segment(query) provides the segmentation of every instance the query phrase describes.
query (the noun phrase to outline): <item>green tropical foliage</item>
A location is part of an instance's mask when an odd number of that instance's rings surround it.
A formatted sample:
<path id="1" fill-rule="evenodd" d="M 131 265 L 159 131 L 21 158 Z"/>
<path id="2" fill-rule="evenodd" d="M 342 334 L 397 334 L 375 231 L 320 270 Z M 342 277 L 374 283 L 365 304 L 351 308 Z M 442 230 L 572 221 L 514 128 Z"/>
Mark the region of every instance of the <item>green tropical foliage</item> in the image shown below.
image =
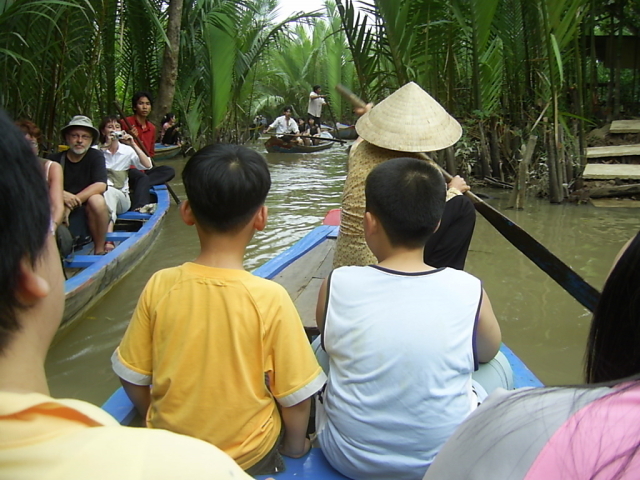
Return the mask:
<path id="1" fill-rule="evenodd" d="M 301 12 L 281 21 L 276 21 L 277 0 L 184 0 L 180 25 L 180 54 L 173 107 L 190 142 L 196 147 L 213 140 L 245 141 L 252 118 L 259 113 L 273 119 L 285 104 L 292 104 L 297 114 L 304 117 L 311 85 L 320 84 L 331 98 L 324 118 L 353 122 L 351 107 L 334 93 L 335 84 L 342 83 L 368 101 L 379 101 L 407 81 L 416 81 L 466 124 L 469 140 L 481 140 L 482 174 L 505 178 L 514 173 L 518 147 L 514 139 L 524 139 L 531 133 L 550 139 L 544 144 L 550 159 L 558 158 L 559 165 L 549 164 L 550 182 L 559 190 L 572 179 L 584 159 L 579 157 L 586 127 L 595 120 L 611 119 L 625 108 L 632 111 L 640 106 L 640 87 L 635 70 L 625 69 L 620 55 L 602 54 L 605 42 L 614 53 L 627 37 L 638 36 L 640 0 L 364 0 L 329 0 L 321 12 Z M 74 114 L 83 113 L 96 118 L 114 111 L 114 100 L 129 108 L 128 100 L 135 90 L 159 91 L 169 20 L 168 0 L 7 0 L 0 3 L 0 104 L 16 117 L 32 118 L 42 127 L 48 140 L 55 144 L 57 131 Z"/>

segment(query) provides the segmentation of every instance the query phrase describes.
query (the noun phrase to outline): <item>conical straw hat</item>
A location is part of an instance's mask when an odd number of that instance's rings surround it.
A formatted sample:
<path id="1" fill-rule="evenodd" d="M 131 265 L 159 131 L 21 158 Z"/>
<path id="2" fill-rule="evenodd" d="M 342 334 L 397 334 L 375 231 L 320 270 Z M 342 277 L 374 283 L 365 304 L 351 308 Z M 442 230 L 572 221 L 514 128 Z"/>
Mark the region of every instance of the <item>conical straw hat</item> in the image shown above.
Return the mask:
<path id="1" fill-rule="evenodd" d="M 457 142 L 461 136 L 462 129 L 459 123 L 435 100 L 416 83 L 410 82 L 376 105 L 356 122 L 356 129 L 359 135 L 370 143 L 382 148 L 403 152 L 424 152 L 440 150 L 450 146 Z"/>

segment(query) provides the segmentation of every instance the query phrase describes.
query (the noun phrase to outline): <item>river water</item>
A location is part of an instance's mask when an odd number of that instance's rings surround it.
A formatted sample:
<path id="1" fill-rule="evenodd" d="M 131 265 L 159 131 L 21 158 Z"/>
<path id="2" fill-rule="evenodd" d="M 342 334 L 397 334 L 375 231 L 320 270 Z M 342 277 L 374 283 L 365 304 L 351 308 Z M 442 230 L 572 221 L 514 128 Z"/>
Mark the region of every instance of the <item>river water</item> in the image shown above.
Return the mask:
<path id="1" fill-rule="evenodd" d="M 469 272 L 481 278 L 501 325 L 504 340 L 547 385 L 581 382 L 585 342 L 591 317 L 590 313 L 525 257 L 479 215 L 466 266 Z M 146 258 L 98 303 L 49 352 L 46 369 L 53 396 L 79 398 L 100 405 L 120 385 L 110 367 L 110 356 L 121 339 L 145 283 L 155 271 L 191 260 L 199 253 L 195 228 L 183 225 L 176 207 L 172 206 L 159 237 Z M 346 174 L 346 149 L 337 144 L 329 150 L 313 154 L 266 154 L 272 177 L 272 187 L 268 198 L 269 218 L 267 229 L 257 234 L 247 251 L 245 266 L 250 271 L 287 248 L 319 224 L 328 210 L 339 207 L 341 191 Z M 524 211 L 505 210 L 509 192 L 488 190 L 483 192 L 492 197 L 488 202 L 505 213 L 593 285 L 600 290 L 617 251 L 640 227 L 636 210 L 624 208 L 604 209 L 586 205 L 551 205 L 543 200 L 529 198 Z M 171 184 L 179 196 L 185 198 L 179 173 Z M 180 172 L 186 159 L 166 162 Z M 264 154 L 263 146 L 255 147 Z"/>

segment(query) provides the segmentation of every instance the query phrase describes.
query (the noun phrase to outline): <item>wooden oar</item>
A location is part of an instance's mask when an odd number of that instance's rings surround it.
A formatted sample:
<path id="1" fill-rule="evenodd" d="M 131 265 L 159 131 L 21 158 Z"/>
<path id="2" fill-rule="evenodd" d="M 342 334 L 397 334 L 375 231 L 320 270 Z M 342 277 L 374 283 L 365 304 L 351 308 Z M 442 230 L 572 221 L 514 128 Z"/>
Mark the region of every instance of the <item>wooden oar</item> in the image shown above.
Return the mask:
<path id="1" fill-rule="evenodd" d="M 557 257 L 514 222 L 468 190 L 465 195 L 471 199 L 477 211 L 485 217 L 508 241 L 524 254 L 580 303 L 589 310 L 593 312 L 600 297 L 600 292 L 593 287 Z M 366 107 L 366 103 L 343 85 L 338 85 L 335 89 L 356 107 Z M 429 158 L 425 153 L 420 155 L 440 168 L 447 182 L 451 182 L 452 176 Z"/>
<path id="2" fill-rule="evenodd" d="M 116 100 L 114 104 L 121 118 L 124 122 L 126 126 L 128 133 L 131 134 L 132 128 L 118 102 Z M 152 158 L 141 139 L 135 135 L 132 134 L 131 136 L 144 153 L 151 159 Z M 165 185 L 177 205 L 180 205 L 181 202 L 179 198 L 172 188 L 169 183 L 165 183 Z"/>

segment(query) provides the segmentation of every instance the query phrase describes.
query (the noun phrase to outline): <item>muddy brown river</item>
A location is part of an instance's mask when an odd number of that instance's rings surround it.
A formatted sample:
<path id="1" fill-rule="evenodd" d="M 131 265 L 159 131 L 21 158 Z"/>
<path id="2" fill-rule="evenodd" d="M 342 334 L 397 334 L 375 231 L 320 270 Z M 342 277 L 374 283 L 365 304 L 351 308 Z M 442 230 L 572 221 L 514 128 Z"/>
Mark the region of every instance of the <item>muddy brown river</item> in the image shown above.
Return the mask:
<path id="1" fill-rule="evenodd" d="M 585 344 L 591 314 L 499 234 L 479 215 L 467 263 L 466 270 L 482 279 L 501 325 L 504 340 L 547 385 L 581 382 Z M 46 367 L 53 396 L 79 398 L 99 405 L 120 385 L 110 366 L 110 357 L 123 334 L 145 283 L 155 271 L 191 260 L 198 254 L 198 242 L 195 230 L 182 224 L 176 207 L 172 206 L 158 239 L 144 260 L 81 319 L 76 326 L 50 349 Z M 346 149 L 338 145 L 329 150 L 313 154 L 266 154 L 272 174 L 272 188 L 268 198 L 269 222 L 266 230 L 257 234 L 247 252 L 245 267 L 250 271 L 287 248 L 319 224 L 327 211 L 338 207 L 346 170 Z M 488 201 L 530 233 L 599 290 L 618 250 L 640 227 L 637 210 L 625 208 L 604 209 L 586 205 L 551 205 L 544 200 L 530 198 L 524 211 L 505 210 L 509 192 L 495 190 L 482 190 L 493 198 Z M 171 186 L 184 199 L 184 190 L 178 174 Z M 165 162 L 181 171 L 185 159 Z"/>

